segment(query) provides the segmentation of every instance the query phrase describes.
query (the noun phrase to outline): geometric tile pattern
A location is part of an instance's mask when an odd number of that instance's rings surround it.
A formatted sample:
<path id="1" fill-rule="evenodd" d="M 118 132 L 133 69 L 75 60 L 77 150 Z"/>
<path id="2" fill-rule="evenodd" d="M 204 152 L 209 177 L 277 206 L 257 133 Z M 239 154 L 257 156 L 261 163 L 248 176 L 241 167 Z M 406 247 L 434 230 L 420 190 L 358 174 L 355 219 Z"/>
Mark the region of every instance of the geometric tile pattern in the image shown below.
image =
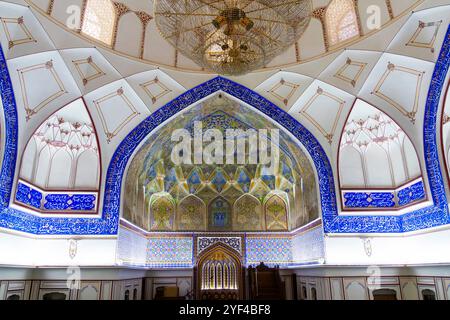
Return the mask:
<path id="1" fill-rule="evenodd" d="M 121 203 L 122 180 L 128 163 L 135 151 L 146 137 L 154 131 L 160 124 L 178 114 L 195 103 L 217 92 L 222 91 L 250 105 L 289 130 L 311 155 L 318 173 L 322 178 L 319 182 L 321 193 L 322 214 L 332 219 L 337 216 L 337 206 L 334 179 L 329 159 L 317 139 L 302 125 L 284 111 L 269 101 L 253 91 L 228 79 L 221 77 L 216 77 L 186 92 L 156 111 L 131 131 L 119 145 L 110 163 L 105 187 L 106 191 L 103 210 L 116 217 L 119 215 Z"/>
<path id="2" fill-rule="evenodd" d="M 280 238 L 272 237 L 247 237 L 246 242 L 246 265 L 249 266 L 259 265 L 261 261 L 270 266 L 279 265 L 288 265 L 293 262 L 292 249 L 292 240 L 288 237 L 278 237 Z"/>
<path id="3" fill-rule="evenodd" d="M 193 264 L 193 239 L 190 237 L 152 237 L 148 239 L 147 261 L 147 265 L 153 267 L 160 267 L 164 268 L 175 267 L 185 267 L 190 268 Z"/>
<path id="4" fill-rule="evenodd" d="M 319 262 L 325 258 L 325 249 L 323 228 L 319 225 L 320 226 L 312 226 L 312 228 L 306 231 L 301 231 L 297 234 L 292 237 L 292 244 L 294 256 L 293 259 L 295 264 L 310 264 Z"/>
<path id="5" fill-rule="evenodd" d="M 199 254 L 217 243 L 221 243 L 226 245 L 238 252 L 240 254 L 242 254 L 242 238 L 240 237 L 198 237 L 197 240 L 197 254 Z"/>

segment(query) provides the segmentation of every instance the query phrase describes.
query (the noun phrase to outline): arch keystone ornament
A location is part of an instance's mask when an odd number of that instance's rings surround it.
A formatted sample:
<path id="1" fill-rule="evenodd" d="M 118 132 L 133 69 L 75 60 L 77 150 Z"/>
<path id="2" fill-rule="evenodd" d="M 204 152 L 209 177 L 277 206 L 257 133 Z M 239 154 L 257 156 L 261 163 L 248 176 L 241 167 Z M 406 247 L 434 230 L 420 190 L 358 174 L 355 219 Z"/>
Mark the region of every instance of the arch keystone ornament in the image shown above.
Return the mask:
<path id="1" fill-rule="evenodd" d="M 437 116 L 440 98 L 450 64 L 450 28 L 449 28 L 435 68 L 427 100 L 424 123 L 424 151 L 433 205 L 401 216 L 338 216 L 335 183 L 330 162 L 323 148 L 313 135 L 290 115 L 250 89 L 222 77 L 217 77 L 186 92 L 151 115 L 135 128 L 120 144 L 114 154 L 108 168 L 105 183 L 102 214 L 100 218 L 63 218 L 39 217 L 10 207 L 11 193 L 17 160 L 18 146 L 18 128 L 17 108 L 12 85 L 3 50 L 0 51 L 0 88 L 5 120 L 5 136 L 4 155 L 0 177 L 0 227 L 7 229 L 38 235 L 117 235 L 119 226 L 122 183 L 127 164 L 142 141 L 160 125 L 193 104 L 215 93 L 223 92 L 236 98 L 256 109 L 290 132 L 305 148 L 311 156 L 319 178 L 319 186 L 323 225 L 325 233 L 402 233 L 444 225 L 450 223 L 448 205 L 440 163 L 436 132 Z"/>

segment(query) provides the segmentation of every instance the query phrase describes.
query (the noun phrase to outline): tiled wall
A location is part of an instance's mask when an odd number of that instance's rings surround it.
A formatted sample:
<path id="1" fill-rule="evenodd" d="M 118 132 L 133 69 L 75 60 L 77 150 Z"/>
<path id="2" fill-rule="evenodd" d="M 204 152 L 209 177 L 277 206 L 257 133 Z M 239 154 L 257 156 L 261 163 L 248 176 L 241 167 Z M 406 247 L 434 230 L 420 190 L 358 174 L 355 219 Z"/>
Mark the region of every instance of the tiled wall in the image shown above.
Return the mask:
<path id="1" fill-rule="evenodd" d="M 286 237 L 246 237 L 246 261 L 247 265 L 256 265 L 263 261 L 267 265 L 287 265 L 291 264 L 293 260 L 292 249 L 292 242 L 290 238 Z"/>
<path id="2" fill-rule="evenodd" d="M 298 234 L 292 238 L 293 264 L 306 264 L 315 262 L 319 262 L 325 258 L 324 237 L 323 231 L 323 227 L 321 225 L 305 232 L 303 232 Z"/>

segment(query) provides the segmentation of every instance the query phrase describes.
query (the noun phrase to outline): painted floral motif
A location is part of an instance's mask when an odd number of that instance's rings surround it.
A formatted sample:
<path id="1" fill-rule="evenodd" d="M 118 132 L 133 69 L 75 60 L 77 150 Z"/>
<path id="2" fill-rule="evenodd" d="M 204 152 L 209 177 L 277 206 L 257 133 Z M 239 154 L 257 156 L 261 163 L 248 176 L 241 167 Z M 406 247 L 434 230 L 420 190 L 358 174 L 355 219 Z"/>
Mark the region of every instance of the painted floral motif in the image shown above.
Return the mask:
<path id="1" fill-rule="evenodd" d="M 260 201 L 256 198 L 250 195 L 244 195 L 236 201 L 234 206 L 233 217 L 233 225 L 235 230 L 263 230 L 264 219 L 262 213 L 262 207 Z"/>
<path id="2" fill-rule="evenodd" d="M 288 227 L 287 222 L 287 209 L 285 201 L 277 195 L 275 195 L 268 199 L 265 205 L 266 220 L 266 224 L 267 230 L 273 230 L 271 231 L 280 230 L 287 230 Z"/>
<path id="3" fill-rule="evenodd" d="M 204 230 L 206 223 L 206 207 L 204 203 L 200 199 L 196 197 L 191 195 L 182 200 L 179 204 L 177 214 L 178 214 L 177 221 L 177 225 L 179 230 Z"/>
<path id="4" fill-rule="evenodd" d="M 151 230 L 164 231 L 169 230 L 173 230 L 174 213 L 175 211 L 174 204 L 166 197 L 158 197 L 151 203 Z"/>

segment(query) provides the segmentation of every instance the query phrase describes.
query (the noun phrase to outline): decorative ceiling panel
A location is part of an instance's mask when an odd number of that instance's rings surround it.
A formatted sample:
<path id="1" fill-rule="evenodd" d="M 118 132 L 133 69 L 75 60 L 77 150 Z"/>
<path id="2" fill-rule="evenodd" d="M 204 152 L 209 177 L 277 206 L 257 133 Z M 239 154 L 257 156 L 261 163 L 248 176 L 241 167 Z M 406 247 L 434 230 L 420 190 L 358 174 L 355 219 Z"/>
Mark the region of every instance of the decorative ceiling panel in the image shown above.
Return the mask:
<path id="1" fill-rule="evenodd" d="M 185 88 L 179 84 L 173 79 L 161 70 L 155 70 L 137 74 L 127 78 L 127 81 L 137 93 L 144 102 L 151 112 L 153 112 L 185 91 Z"/>
<path id="2" fill-rule="evenodd" d="M 447 27 L 450 22 L 450 7 L 437 7 L 429 10 L 414 12 L 388 48 L 387 52 L 409 56 L 416 58 L 434 62 L 437 60 L 443 40 L 445 36 Z"/>
<path id="3" fill-rule="evenodd" d="M 70 29 L 76 36 L 80 36 L 97 45 L 114 50 L 118 53 L 161 66 L 178 68 L 188 71 L 203 71 L 199 67 L 180 55 L 175 49 L 167 45 L 167 41 L 161 38 L 155 26 L 155 19 L 142 19 L 142 16 L 155 17 L 151 3 L 140 3 L 128 0 L 115 1 L 115 23 L 107 22 L 114 26 L 112 42 L 108 44 L 93 40 L 88 36 Z M 296 45 L 289 49 L 287 53 L 273 61 L 268 67 L 273 68 L 284 67 L 317 58 L 321 56 L 362 40 L 378 32 L 378 29 L 370 30 L 363 28 L 363 33 L 350 41 L 334 46 L 327 44 L 329 35 L 325 31 L 327 24 L 325 17 L 327 16 L 327 6 L 331 5 L 330 10 L 343 10 L 347 8 L 340 4 L 343 0 L 335 0 L 318 3 L 313 2 L 314 9 L 324 15 L 313 18 L 305 34 Z M 383 24 L 382 29 L 386 28 L 389 24 L 407 14 L 423 1 L 420 0 L 405 0 L 401 1 L 393 1 L 395 5 L 390 5 L 390 2 L 380 1 L 380 20 Z M 64 28 L 69 30 L 66 24 L 68 16 L 61 8 L 68 7 L 68 0 L 59 0 L 57 6 L 42 5 L 38 0 L 26 0 L 34 10 L 38 11 L 42 15 L 41 19 L 51 19 L 54 28 Z M 355 10 L 358 21 L 363 21 L 364 17 L 359 16 L 367 11 L 368 3 L 362 2 Z M 82 15 L 81 19 L 86 19 L 86 15 Z M 386 47 L 379 47 L 380 51 Z"/>
<path id="4" fill-rule="evenodd" d="M 53 44 L 47 35 L 46 31 L 42 27 L 29 9 L 25 7 L 12 4 L 1 1 L 0 4 L 0 40 L 5 52 L 6 57 L 10 59 L 44 51 L 54 50 L 55 48 Z"/>
<path id="5" fill-rule="evenodd" d="M 8 65 L 11 70 L 16 70 L 10 75 L 17 84 L 15 91 L 19 108 L 19 115 L 24 117 L 30 129 L 38 125 L 58 108 L 71 102 L 80 96 L 81 94 L 72 76 L 58 52 L 53 51 L 26 56 L 14 59 L 9 61 Z M 46 84 L 44 87 L 36 84 Z"/>
<path id="6" fill-rule="evenodd" d="M 297 119 L 312 126 L 314 131 L 318 132 L 328 144 L 332 144 L 336 135 L 337 135 L 339 126 L 343 118 L 348 112 L 355 98 L 355 97 L 341 90 L 320 81 L 316 80 L 297 101 L 289 112 L 293 116 Z"/>
<path id="7" fill-rule="evenodd" d="M 144 118 L 150 113 L 145 105 L 130 86 L 125 80 L 120 80 L 105 86 L 90 93 L 85 96 L 85 101 L 92 111 L 93 119 L 102 124 L 98 128 L 98 132 L 102 128 L 103 134 L 99 132 L 99 138 L 108 144 L 111 144 L 113 149 L 128 132 Z"/>
<path id="8" fill-rule="evenodd" d="M 62 56 L 73 75 L 74 78 L 83 94 L 86 94 L 107 84 L 121 79 L 121 76 L 108 61 L 98 50 L 89 48 L 82 48 L 78 49 L 69 49 L 60 51 Z"/>

